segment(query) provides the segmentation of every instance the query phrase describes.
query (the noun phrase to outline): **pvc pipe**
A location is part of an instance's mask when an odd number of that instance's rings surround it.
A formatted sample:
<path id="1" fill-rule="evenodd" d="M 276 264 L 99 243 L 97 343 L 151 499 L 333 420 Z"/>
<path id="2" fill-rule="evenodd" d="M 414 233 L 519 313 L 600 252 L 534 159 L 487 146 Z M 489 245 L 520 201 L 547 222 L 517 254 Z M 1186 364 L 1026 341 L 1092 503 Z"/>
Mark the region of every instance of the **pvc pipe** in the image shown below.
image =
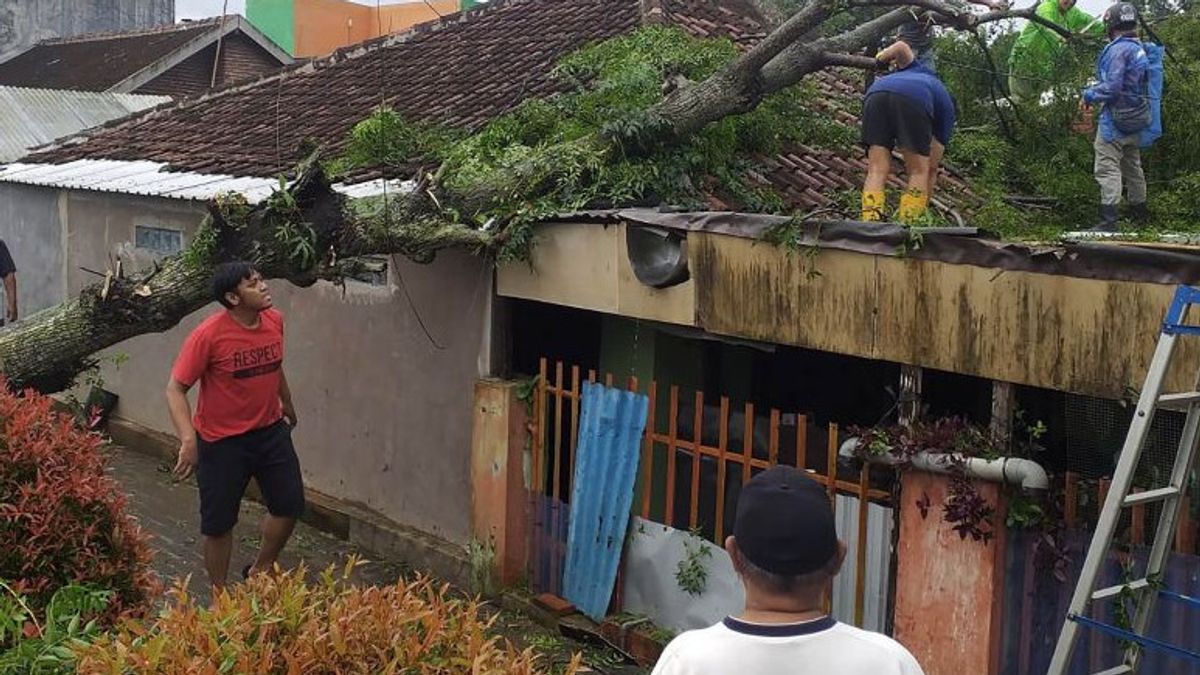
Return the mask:
<path id="1" fill-rule="evenodd" d="M 1016 485 L 1027 491 L 1045 491 L 1049 489 L 1049 479 L 1045 469 L 1035 461 L 1023 458 L 1005 457 L 994 459 L 964 457 L 958 453 L 934 453 L 923 450 L 912 457 L 910 466 L 923 471 L 944 474 L 951 472 L 955 466 L 961 466 L 968 476 L 988 481 Z M 855 452 L 859 438 L 848 438 L 839 448 L 839 456 L 863 458 Z M 866 461 L 890 465 L 899 464 L 901 460 L 890 454 L 867 456 Z"/>

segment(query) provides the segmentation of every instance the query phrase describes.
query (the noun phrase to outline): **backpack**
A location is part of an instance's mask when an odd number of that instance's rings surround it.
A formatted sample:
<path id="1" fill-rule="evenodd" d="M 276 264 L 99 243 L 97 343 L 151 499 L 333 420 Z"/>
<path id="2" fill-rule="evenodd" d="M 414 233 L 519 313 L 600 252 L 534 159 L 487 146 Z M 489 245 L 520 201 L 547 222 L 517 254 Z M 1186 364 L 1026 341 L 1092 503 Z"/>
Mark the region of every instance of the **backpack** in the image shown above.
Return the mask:
<path id="1" fill-rule="evenodd" d="M 1148 68 L 1142 81 L 1142 85 L 1137 96 L 1137 103 L 1131 106 L 1119 108 L 1113 105 L 1108 106 L 1113 125 L 1118 132 L 1124 135 L 1138 134 L 1152 125 L 1152 112 L 1150 102 L 1150 74 Z"/>

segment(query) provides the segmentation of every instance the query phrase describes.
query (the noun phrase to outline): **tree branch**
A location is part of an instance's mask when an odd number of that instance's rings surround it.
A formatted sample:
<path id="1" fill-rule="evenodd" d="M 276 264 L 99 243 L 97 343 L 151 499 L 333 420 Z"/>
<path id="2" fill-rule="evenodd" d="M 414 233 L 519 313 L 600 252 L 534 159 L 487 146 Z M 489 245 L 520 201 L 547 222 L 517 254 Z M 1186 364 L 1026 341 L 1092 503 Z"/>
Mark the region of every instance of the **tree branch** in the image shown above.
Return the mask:
<path id="1" fill-rule="evenodd" d="M 943 0 L 853 0 L 852 6 L 868 7 L 873 6 L 904 6 L 920 8 L 934 13 L 947 24 L 963 30 L 972 30 L 981 24 L 1010 19 L 1024 19 L 1048 28 L 1065 39 L 1073 39 L 1079 36 L 1068 29 L 1044 18 L 1036 14 L 1036 5 L 1021 9 L 995 10 L 978 14 Z"/>
<path id="2" fill-rule="evenodd" d="M 874 58 L 857 54 L 850 54 L 826 52 L 820 56 L 821 60 L 826 66 L 837 67 L 847 67 L 868 70 L 875 70 L 878 66 L 878 61 Z"/>
<path id="3" fill-rule="evenodd" d="M 748 72 L 756 72 L 784 50 L 829 18 L 834 7 L 830 0 L 809 0 L 803 7 L 794 13 L 782 24 L 731 65 L 731 69 Z"/>

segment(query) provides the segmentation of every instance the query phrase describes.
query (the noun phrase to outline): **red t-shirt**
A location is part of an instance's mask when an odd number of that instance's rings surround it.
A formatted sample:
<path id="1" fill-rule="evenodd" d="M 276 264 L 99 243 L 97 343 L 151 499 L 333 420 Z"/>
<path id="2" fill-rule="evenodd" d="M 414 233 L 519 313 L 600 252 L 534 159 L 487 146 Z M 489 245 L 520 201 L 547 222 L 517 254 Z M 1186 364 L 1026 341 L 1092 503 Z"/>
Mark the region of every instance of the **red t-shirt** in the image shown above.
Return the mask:
<path id="1" fill-rule="evenodd" d="M 247 328 L 239 323 L 225 310 L 205 319 L 187 338 L 172 371 L 173 380 L 190 387 L 199 380 L 200 388 L 193 425 L 203 440 L 212 442 L 272 425 L 283 417 L 282 405 L 279 395 L 283 356 L 283 317 L 276 309 L 261 311 L 259 325 L 255 328 Z"/>

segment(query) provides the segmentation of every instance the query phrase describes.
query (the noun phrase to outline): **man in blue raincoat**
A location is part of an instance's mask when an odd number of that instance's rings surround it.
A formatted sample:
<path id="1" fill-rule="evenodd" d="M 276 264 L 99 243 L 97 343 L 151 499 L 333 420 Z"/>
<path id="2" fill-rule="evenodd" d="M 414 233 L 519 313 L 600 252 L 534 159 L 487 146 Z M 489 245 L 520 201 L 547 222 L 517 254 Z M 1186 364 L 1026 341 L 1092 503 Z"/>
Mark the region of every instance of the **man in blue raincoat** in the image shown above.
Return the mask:
<path id="1" fill-rule="evenodd" d="M 1086 108 L 1102 105 L 1094 145 L 1094 176 L 1100 188 L 1100 221 L 1092 230 L 1106 232 L 1117 232 L 1118 209 L 1123 190 L 1128 198 L 1132 219 L 1140 225 L 1148 220 L 1146 183 L 1141 163 L 1140 148 L 1150 144 L 1157 135 L 1154 131 L 1159 107 L 1151 92 L 1151 61 L 1146 47 L 1137 37 L 1137 10 L 1131 3 L 1118 2 L 1105 11 L 1104 20 L 1111 41 L 1100 55 L 1097 68 L 1097 84 L 1084 90 L 1081 104 Z M 1161 52 L 1156 52 L 1157 62 L 1161 64 Z M 1161 65 L 1157 85 L 1161 89 Z"/>

